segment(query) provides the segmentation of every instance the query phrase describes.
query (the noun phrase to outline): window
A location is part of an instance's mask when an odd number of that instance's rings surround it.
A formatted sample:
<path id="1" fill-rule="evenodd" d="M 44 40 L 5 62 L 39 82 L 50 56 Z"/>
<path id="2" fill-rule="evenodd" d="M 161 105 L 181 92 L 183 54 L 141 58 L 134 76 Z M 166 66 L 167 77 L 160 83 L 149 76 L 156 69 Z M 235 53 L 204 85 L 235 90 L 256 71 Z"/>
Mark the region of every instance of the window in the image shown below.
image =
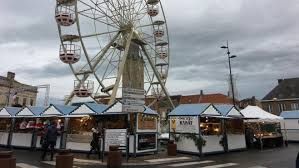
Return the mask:
<path id="1" fill-rule="evenodd" d="M 272 107 L 269 103 L 268 108 L 268 112 L 272 113 Z"/>
<path id="2" fill-rule="evenodd" d="M 222 133 L 221 120 L 217 118 L 203 117 L 201 117 L 200 120 L 200 127 L 202 135 L 206 136 L 211 135 L 221 135 Z"/>
<path id="3" fill-rule="evenodd" d="M 15 102 L 15 104 L 18 104 L 19 102 L 19 97 L 16 97 Z"/>
<path id="4" fill-rule="evenodd" d="M 30 105 L 33 106 L 34 102 L 34 100 L 32 98 L 30 101 Z"/>
<path id="5" fill-rule="evenodd" d="M 25 98 L 23 98 L 23 102 L 22 105 L 25 106 L 26 106 L 27 99 Z"/>
<path id="6" fill-rule="evenodd" d="M 279 111 L 281 112 L 286 110 L 286 104 L 279 104 Z"/>
<path id="7" fill-rule="evenodd" d="M 295 103 L 291 104 L 291 110 L 299 110 L 299 104 Z"/>

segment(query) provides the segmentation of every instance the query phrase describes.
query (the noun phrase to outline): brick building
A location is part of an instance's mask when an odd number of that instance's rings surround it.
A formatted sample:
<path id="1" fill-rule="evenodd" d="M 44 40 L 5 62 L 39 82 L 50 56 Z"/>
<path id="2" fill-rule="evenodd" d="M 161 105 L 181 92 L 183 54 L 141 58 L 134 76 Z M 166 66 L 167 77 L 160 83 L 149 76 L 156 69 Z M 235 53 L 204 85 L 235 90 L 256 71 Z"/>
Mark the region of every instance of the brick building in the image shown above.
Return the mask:
<path id="1" fill-rule="evenodd" d="M 5 105 L 12 106 L 18 105 L 21 106 L 29 105 L 33 106 L 36 104 L 36 100 L 38 89 L 37 87 L 24 84 L 19 82 L 15 80 L 15 74 L 11 72 L 8 72 L 6 77 L 2 76 L 0 76 L 0 107 L 7 106 Z M 9 95 L 8 93 L 10 92 L 10 96 L 7 95 Z M 9 97 L 9 101 L 8 98 L 8 96 Z"/>
<path id="2" fill-rule="evenodd" d="M 278 79 L 278 85 L 271 90 L 262 100 L 261 102 L 262 104 L 262 108 L 267 111 L 274 114 L 279 115 L 282 111 L 299 110 L 299 78 L 291 78 L 287 79 Z"/>

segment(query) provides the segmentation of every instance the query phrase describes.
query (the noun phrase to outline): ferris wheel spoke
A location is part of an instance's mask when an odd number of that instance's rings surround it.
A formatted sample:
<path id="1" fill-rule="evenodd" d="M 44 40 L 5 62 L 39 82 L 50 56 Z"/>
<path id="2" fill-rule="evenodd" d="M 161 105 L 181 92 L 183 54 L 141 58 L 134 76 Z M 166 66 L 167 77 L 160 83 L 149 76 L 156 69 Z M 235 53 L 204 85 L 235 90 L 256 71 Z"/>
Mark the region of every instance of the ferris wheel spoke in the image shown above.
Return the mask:
<path id="1" fill-rule="evenodd" d="M 118 30 L 114 31 L 100 33 L 96 33 L 87 35 L 82 35 L 81 38 L 87 38 L 91 37 L 104 35 L 109 34 L 116 33 L 120 31 L 121 30 Z"/>
<path id="2" fill-rule="evenodd" d="M 89 4 L 86 3 L 81 0 L 78 0 L 79 2 L 83 4 L 92 8 L 98 12 L 103 14 L 105 16 L 109 18 L 114 24 L 119 26 L 118 23 L 118 21 L 116 20 L 114 20 L 114 18 L 110 16 L 104 11 L 100 8 L 99 8 L 97 4 L 91 0 L 89 1 L 92 2 L 96 7 L 97 5 L 97 9 L 93 7 Z"/>
<path id="3" fill-rule="evenodd" d="M 99 63 L 105 55 L 110 48 L 112 44 L 113 44 L 120 34 L 120 32 L 118 32 L 112 39 L 100 52 L 96 54 L 95 58 L 95 62 L 94 63 L 92 66 L 92 70 L 94 71 Z"/>
<path id="4" fill-rule="evenodd" d="M 155 66 L 153 62 L 147 52 L 145 47 L 144 46 L 143 44 L 142 47 L 141 45 L 142 50 L 147 58 L 154 73 L 156 78 L 158 79 L 158 83 L 159 82 L 162 89 L 169 101 L 169 102 L 173 108 L 175 107 L 173 103 L 172 102 L 172 101 L 169 96 L 169 94 L 166 88 L 164 83 L 160 77 L 160 75 Z"/>
<path id="5" fill-rule="evenodd" d="M 113 104 L 115 101 L 116 94 L 118 89 L 119 85 L 121 79 L 125 64 L 126 60 L 128 55 L 129 49 L 133 35 L 133 31 L 132 29 L 129 35 L 127 40 L 125 49 L 124 54 L 120 61 L 117 76 L 114 87 L 112 91 L 111 97 L 109 103 L 109 105 Z"/>

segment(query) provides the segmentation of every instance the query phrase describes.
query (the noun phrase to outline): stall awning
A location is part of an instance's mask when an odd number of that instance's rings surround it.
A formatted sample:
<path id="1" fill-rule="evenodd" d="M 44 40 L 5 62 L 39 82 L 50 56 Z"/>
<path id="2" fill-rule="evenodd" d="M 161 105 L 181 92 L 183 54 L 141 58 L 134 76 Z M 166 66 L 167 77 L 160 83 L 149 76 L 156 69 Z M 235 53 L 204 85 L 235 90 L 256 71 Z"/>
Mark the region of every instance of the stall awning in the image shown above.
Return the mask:
<path id="1" fill-rule="evenodd" d="M 220 112 L 217 111 L 215 107 L 211 104 L 181 104 L 168 114 L 170 115 L 168 116 L 221 116 Z"/>
<path id="2" fill-rule="evenodd" d="M 234 105 L 226 104 L 216 104 L 218 105 L 214 105 L 218 111 L 222 114 L 222 116 L 228 117 L 232 117 L 232 118 L 236 117 L 238 118 L 242 118 L 243 116 L 238 109 L 233 106 Z"/>
<path id="3" fill-rule="evenodd" d="M 16 117 L 38 117 L 43 113 L 46 108 L 47 107 L 30 106 L 32 107 L 26 107 L 24 108 L 16 114 Z"/>
<path id="4" fill-rule="evenodd" d="M 283 117 L 285 119 L 299 119 L 299 110 L 294 110 L 296 111 L 283 111 L 280 115 L 280 117 Z"/>
<path id="5" fill-rule="evenodd" d="M 66 116 L 70 114 L 72 112 L 77 108 L 76 106 L 72 106 L 60 105 L 51 104 L 41 115 L 42 116 Z"/>
<path id="6" fill-rule="evenodd" d="M 122 104 L 121 102 L 117 102 L 107 107 L 106 110 L 104 110 L 103 114 L 127 114 L 124 112 L 122 112 Z M 146 110 L 142 113 L 147 114 L 157 115 L 159 114 L 155 111 L 144 105 L 144 110 Z"/>
<path id="7" fill-rule="evenodd" d="M 93 115 L 102 114 L 104 110 L 108 108 L 108 105 L 101 104 L 95 103 L 85 103 L 81 105 L 72 112 L 71 111 L 70 115 Z"/>
<path id="8" fill-rule="evenodd" d="M 22 108 L 14 107 L 5 107 L 1 109 L 0 113 L 0 117 L 2 118 L 4 117 L 8 117 L 8 118 L 10 117 L 14 117 L 21 109 Z"/>
<path id="9" fill-rule="evenodd" d="M 283 118 L 270 113 L 265 111 L 259 107 L 257 106 L 247 106 L 245 109 L 241 110 L 241 112 L 245 119 L 248 119 L 255 122 L 280 122 Z"/>

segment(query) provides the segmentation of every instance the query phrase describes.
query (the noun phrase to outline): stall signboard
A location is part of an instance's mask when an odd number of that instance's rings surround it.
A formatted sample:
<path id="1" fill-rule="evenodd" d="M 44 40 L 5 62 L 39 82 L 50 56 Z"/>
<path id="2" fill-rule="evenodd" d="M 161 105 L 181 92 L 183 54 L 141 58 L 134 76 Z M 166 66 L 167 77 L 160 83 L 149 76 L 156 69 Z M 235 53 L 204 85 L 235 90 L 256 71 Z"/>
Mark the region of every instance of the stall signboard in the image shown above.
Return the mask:
<path id="1" fill-rule="evenodd" d="M 156 139 L 156 134 L 139 134 L 138 137 L 138 151 L 151 150 L 156 149 L 157 142 Z"/>
<path id="2" fill-rule="evenodd" d="M 199 133 L 199 129 L 198 118 L 193 116 L 183 116 L 179 117 L 171 117 L 170 120 L 170 130 L 171 132 L 182 133 Z"/>
<path id="3" fill-rule="evenodd" d="M 156 122 L 157 120 L 155 116 L 149 115 L 144 115 L 140 113 L 138 115 L 138 130 L 156 130 L 157 126 L 157 122 Z"/>
<path id="4" fill-rule="evenodd" d="M 127 130 L 125 129 L 106 129 L 105 132 L 105 150 L 109 150 L 109 146 L 113 145 L 126 146 L 127 146 Z"/>
<path id="5" fill-rule="evenodd" d="M 123 102 L 122 109 L 123 112 L 142 112 L 144 111 L 144 107 L 145 101 L 144 103 L 145 93 L 143 89 L 124 88 L 123 87 L 122 93 Z"/>

